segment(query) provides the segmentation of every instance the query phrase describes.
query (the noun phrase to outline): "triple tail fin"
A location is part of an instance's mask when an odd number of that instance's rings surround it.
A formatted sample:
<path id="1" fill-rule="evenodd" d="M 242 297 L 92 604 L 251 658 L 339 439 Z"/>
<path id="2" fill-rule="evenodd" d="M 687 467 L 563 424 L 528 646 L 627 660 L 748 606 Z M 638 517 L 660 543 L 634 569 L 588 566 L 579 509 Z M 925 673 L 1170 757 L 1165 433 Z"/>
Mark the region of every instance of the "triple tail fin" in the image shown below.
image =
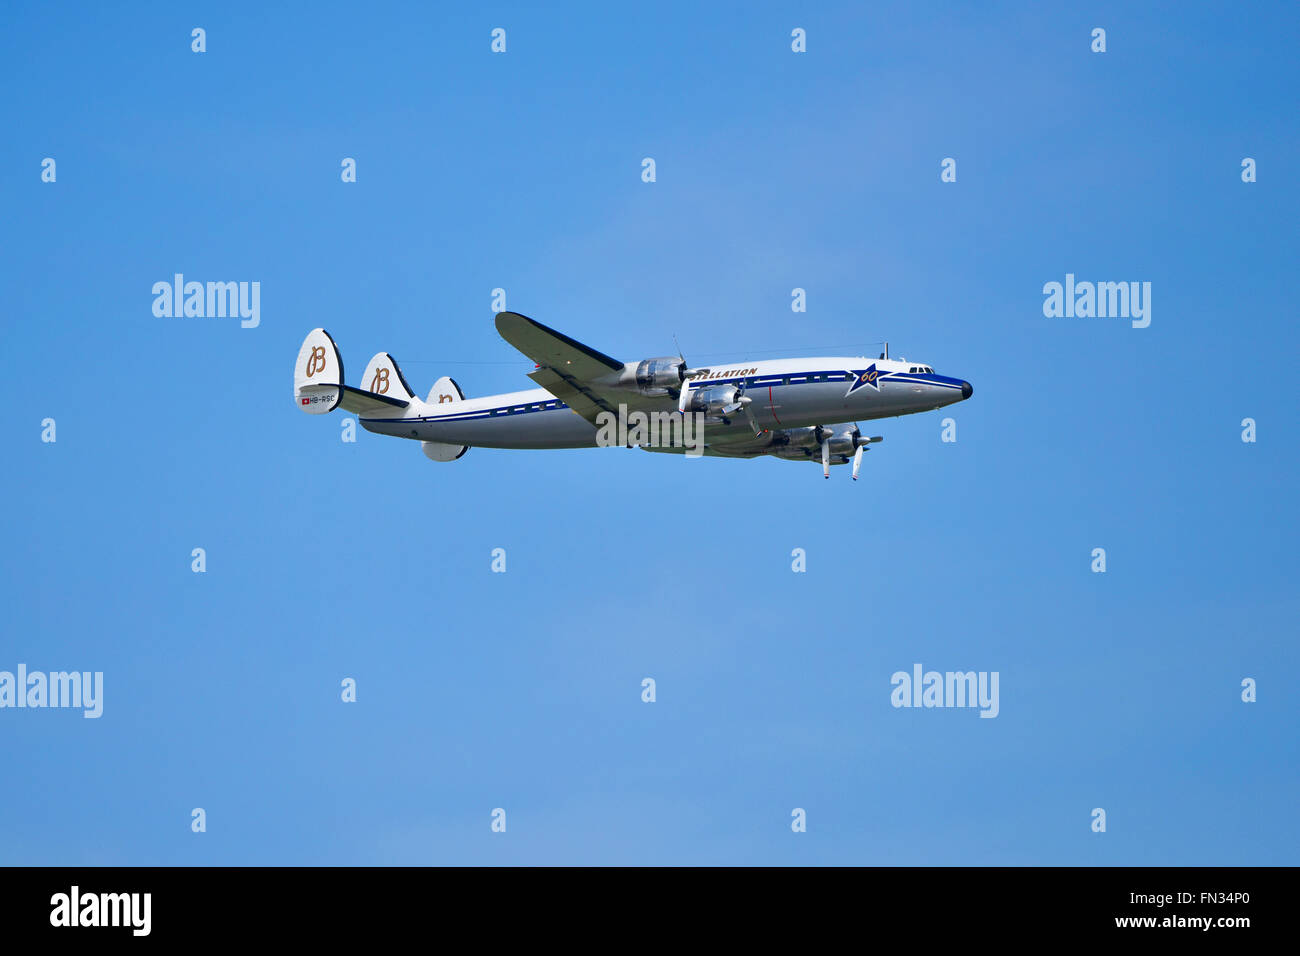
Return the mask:
<path id="1" fill-rule="evenodd" d="M 323 328 L 312 329 L 302 343 L 295 366 L 294 387 L 295 402 L 305 412 L 311 414 L 323 414 L 334 410 L 340 403 L 343 392 L 343 366 L 341 356 L 332 338 Z"/>
<path id="2" fill-rule="evenodd" d="M 342 357 L 334 341 L 324 329 L 318 328 L 310 332 L 301 346 L 295 368 L 294 387 L 295 401 L 302 410 L 311 414 L 323 414 L 340 407 L 363 418 L 404 417 L 425 412 L 425 406 L 415 396 L 397 363 L 388 352 L 379 352 L 369 362 L 362 376 L 362 389 L 345 385 Z M 462 402 L 466 396 L 451 377 L 443 376 L 436 381 L 427 400 L 428 405 Z M 456 460 L 466 453 L 468 446 L 431 441 L 421 441 L 423 453 L 433 461 L 446 462 Z M 411 413 L 402 414 L 398 411 L 412 408 Z"/>
<path id="3" fill-rule="evenodd" d="M 388 352 L 379 352 L 370 360 L 362 377 L 362 388 L 371 396 L 384 396 L 402 401 L 403 405 L 408 405 L 414 398 L 414 394 L 394 358 Z"/>
<path id="4" fill-rule="evenodd" d="M 447 376 L 443 376 L 436 381 L 428 396 L 426 403 L 432 405 L 461 401 L 465 399 L 463 391 L 455 380 Z"/>
<path id="5" fill-rule="evenodd" d="M 426 401 L 427 406 L 437 406 L 464 401 L 465 397 L 459 385 L 450 376 L 442 376 L 434 384 Z M 421 443 L 424 454 L 433 461 L 447 462 L 459 459 L 467 452 L 468 446 L 429 441 Z"/>
<path id="6" fill-rule="evenodd" d="M 368 388 L 355 388 L 345 384 L 342 357 L 332 337 L 322 327 L 309 332 L 301 347 L 295 367 L 295 403 L 304 411 L 311 414 L 323 414 L 340 407 L 364 417 L 374 417 L 393 414 L 394 409 L 408 409 L 415 397 L 394 359 L 386 352 L 376 353 L 366 368 L 362 382 Z"/>

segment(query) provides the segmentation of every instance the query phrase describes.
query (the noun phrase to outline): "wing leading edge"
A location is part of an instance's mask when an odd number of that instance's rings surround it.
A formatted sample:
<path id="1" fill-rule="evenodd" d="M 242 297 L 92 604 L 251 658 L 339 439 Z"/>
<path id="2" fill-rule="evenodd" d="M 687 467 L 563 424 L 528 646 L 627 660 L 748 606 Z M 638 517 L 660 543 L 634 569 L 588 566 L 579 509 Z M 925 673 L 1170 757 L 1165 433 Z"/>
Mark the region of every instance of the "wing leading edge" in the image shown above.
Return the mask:
<path id="1" fill-rule="evenodd" d="M 561 333 L 518 313 L 503 311 L 496 315 L 496 329 L 506 341 L 535 362 L 539 368 L 528 376 L 567 405 L 576 413 L 594 425 L 598 424 L 596 417 L 601 411 L 616 412 L 616 405 L 608 400 L 594 381 L 623 371 L 624 364 Z"/>

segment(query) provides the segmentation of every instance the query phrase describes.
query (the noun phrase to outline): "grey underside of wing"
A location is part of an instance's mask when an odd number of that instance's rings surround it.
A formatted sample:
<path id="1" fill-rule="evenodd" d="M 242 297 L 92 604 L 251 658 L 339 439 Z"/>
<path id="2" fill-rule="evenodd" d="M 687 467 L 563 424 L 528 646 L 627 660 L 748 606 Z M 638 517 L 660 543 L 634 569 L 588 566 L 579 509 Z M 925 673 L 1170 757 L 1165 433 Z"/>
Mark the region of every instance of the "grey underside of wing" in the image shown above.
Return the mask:
<path id="1" fill-rule="evenodd" d="M 602 411 L 617 412 L 617 401 L 612 403 L 588 384 L 572 377 L 563 375 L 552 368 L 543 367 L 527 376 L 567 405 L 576 413 L 593 424 L 598 424 L 596 418 Z"/>
<path id="2" fill-rule="evenodd" d="M 634 392 L 598 386 L 564 374 L 553 368 L 541 368 L 527 376 L 566 404 L 576 413 L 594 425 L 600 426 L 597 416 L 604 412 L 617 414 L 621 405 L 628 411 L 659 412 L 675 412 L 675 404 L 671 398 L 643 396 Z"/>
<path id="3" fill-rule="evenodd" d="M 735 458 L 748 458 L 757 457 L 765 453 L 761 449 L 746 449 L 720 444 L 706 446 L 703 453 L 708 456 Z M 683 447 L 661 447 L 639 446 L 642 450 L 659 453 L 682 454 L 693 450 Z"/>

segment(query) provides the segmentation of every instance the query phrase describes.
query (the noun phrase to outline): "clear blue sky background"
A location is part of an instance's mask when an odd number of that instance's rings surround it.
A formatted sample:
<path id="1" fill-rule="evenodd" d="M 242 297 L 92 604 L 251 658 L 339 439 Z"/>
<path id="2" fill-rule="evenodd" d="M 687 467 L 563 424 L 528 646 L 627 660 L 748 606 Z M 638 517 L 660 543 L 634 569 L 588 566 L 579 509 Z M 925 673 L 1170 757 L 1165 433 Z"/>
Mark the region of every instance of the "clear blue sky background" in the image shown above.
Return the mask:
<path id="1" fill-rule="evenodd" d="M 0 863 L 134 864 L 1297 864 L 1296 439 L 1296 4 L 702 5 L 527 5 L 446 11 L 423 4 L 296 8 L 158 5 L 6 8 L 0 39 L 6 377 L 1 668 L 103 670 L 106 710 L 98 722 L 67 711 L 0 711 Z M 321 324 L 340 342 L 354 385 L 371 353 L 391 350 L 420 395 L 449 373 L 473 396 L 527 387 L 530 364 L 495 335 L 489 293 L 501 286 L 516 309 L 624 360 L 684 351 L 695 362 L 856 351 L 871 341 L 975 383 L 975 398 L 953 410 L 959 441 L 940 442 L 942 411 L 878 423 L 862 479 L 771 459 L 691 461 L 627 450 L 473 451 L 451 465 L 428 462 L 416 444 L 367 434 L 341 442 L 340 415 L 305 417 L 291 403 L 291 366 L 304 333 Z M 1001 672 L 1001 714 L 891 708 L 889 675 L 913 665 Z M 191 279 L 260 281 L 262 325 L 153 317 L 150 287 L 180 271 Z M 1044 318 L 1041 287 L 1067 274 L 1153 283 L 1153 322 Z M 507 29 L 508 53 L 489 52 L 491 28 Z M 357 159 L 358 183 L 340 183 L 341 158 Z M 190 52 L 191 27 L 207 28 L 207 53 Z M 1108 30 L 1108 53 L 1090 52 L 1092 27 Z M 791 28 L 807 29 L 808 53 L 790 52 Z M 958 183 L 939 181 L 944 156 L 958 160 Z M 807 809 L 808 833 L 790 832 L 792 808 Z M 43 157 L 57 159 L 57 183 L 39 182 Z M 1242 678 L 1258 680 L 1258 703 L 1240 701 Z M 1258 183 L 1240 181 L 1244 156 L 1258 160 Z M 1258 443 L 1241 442 L 1242 418 L 1258 420 Z M 807 314 L 791 313 L 792 288 L 807 289 Z M 207 810 L 208 833 L 190 832 L 193 807 Z M 507 834 L 489 831 L 494 807 L 507 809 Z M 192 548 L 207 549 L 207 573 L 190 572 Z M 807 550 L 807 574 L 791 573 L 791 549 Z M 1108 832 L 1090 831 L 1092 808 L 1107 809 Z M 644 156 L 657 159 L 658 182 L 640 181 Z M 507 574 L 489 571 L 495 547 L 507 549 Z M 358 703 L 339 701 L 347 676 L 358 680 Z M 57 419 L 57 443 L 40 442 L 44 417 Z M 658 702 L 641 702 L 642 678 L 657 680 Z M 1107 573 L 1089 571 L 1095 547 L 1107 549 Z"/>

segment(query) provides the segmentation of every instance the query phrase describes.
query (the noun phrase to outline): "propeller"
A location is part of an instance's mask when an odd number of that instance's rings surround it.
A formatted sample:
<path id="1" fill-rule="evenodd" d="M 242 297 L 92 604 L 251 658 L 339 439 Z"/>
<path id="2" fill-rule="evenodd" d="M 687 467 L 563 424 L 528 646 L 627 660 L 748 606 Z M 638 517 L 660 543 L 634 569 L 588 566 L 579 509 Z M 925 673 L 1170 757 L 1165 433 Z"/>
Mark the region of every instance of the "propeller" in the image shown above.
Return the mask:
<path id="1" fill-rule="evenodd" d="M 764 431 L 757 423 L 751 407 L 752 399 L 744 396 L 745 386 L 743 380 L 737 388 L 735 395 L 735 401 L 738 406 L 742 408 L 747 421 L 753 432 L 756 437 L 762 435 Z"/>
<path id="2" fill-rule="evenodd" d="M 833 434 L 831 430 L 817 424 L 814 431 L 814 438 L 820 445 L 823 468 L 824 478 L 829 478 L 830 440 Z"/>
<path id="3" fill-rule="evenodd" d="M 722 415 L 728 415 L 740 409 L 749 403 L 750 399 L 744 397 L 745 387 L 742 380 L 740 384 L 732 386 L 732 401 L 722 408 Z"/>
<path id="4" fill-rule="evenodd" d="M 678 409 L 679 413 L 684 414 L 689 395 L 689 390 L 686 382 L 688 366 L 675 334 L 673 333 L 674 345 L 678 347 L 680 363 L 678 367 L 679 382 Z"/>
<path id="5" fill-rule="evenodd" d="M 730 425 L 730 420 L 726 417 L 737 411 L 742 411 L 751 429 L 756 437 L 762 435 L 764 430 L 758 425 L 751 408 L 752 399 L 745 397 L 739 397 L 722 409 L 723 423 Z"/>
<path id="6" fill-rule="evenodd" d="M 742 411 L 755 436 L 760 436 L 765 431 L 757 423 L 751 408 L 752 400 L 744 395 L 745 387 L 743 383 L 734 387 L 733 401 L 722 409 L 723 416 L 730 415 L 736 411 Z"/>
<path id="7" fill-rule="evenodd" d="M 883 436 L 874 436 L 867 438 L 862 437 L 859 429 L 855 426 L 853 436 L 855 445 L 857 446 L 853 456 L 852 479 L 856 481 L 859 475 L 863 452 L 868 450 L 870 444 L 883 441 Z"/>
<path id="8" fill-rule="evenodd" d="M 867 450 L 870 444 L 884 440 L 882 436 L 863 437 L 856 423 L 851 433 L 847 437 L 853 444 L 852 465 L 852 477 L 856 482 L 860 473 L 863 452 Z M 837 438 L 834 430 L 820 425 L 814 426 L 813 437 L 820 449 L 824 478 L 829 478 L 829 470 L 832 453 L 832 442 Z M 836 450 L 835 455 L 843 463 L 848 460 L 848 452 Z M 841 437 L 838 441 L 843 442 L 845 437 Z"/>

